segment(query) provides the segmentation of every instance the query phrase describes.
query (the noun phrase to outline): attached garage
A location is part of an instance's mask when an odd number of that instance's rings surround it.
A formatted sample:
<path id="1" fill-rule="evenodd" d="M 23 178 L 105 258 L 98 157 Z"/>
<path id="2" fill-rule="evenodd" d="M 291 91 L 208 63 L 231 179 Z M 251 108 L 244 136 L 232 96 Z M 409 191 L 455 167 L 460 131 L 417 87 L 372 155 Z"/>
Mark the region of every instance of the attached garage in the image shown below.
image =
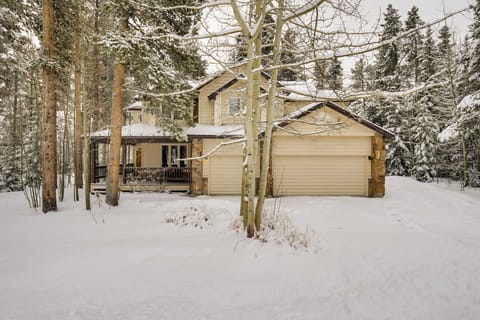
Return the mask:
<path id="1" fill-rule="evenodd" d="M 345 109 L 332 103 L 315 103 L 305 107 L 281 123 L 277 124 L 273 137 L 272 146 L 272 194 L 276 196 L 315 195 L 383 196 L 384 192 L 385 159 L 384 136 L 390 137 L 390 133 L 371 123 L 355 116 Z"/>
<path id="2" fill-rule="evenodd" d="M 274 195 L 349 195 L 368 196 L 368 179 L 370 175 L 370 165 L 369 157 L 371 153 L 371 137 L 324 137 L 294 136 L 280 137 L 276 136 L 273 140 L 272 156 L 273 190 Z"/>

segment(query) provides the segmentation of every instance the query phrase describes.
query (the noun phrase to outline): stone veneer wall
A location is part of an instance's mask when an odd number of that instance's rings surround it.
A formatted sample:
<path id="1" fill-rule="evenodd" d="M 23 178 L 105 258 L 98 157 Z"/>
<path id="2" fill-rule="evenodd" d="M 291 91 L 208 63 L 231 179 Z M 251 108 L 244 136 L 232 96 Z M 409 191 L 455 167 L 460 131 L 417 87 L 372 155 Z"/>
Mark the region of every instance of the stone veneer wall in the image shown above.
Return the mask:
<path id="1" fill-rule="evenodd" d="M 202 164 L 202 160 L 192 160 L 191 167 L 192 172 L 191 175 L 191 194 L 196 195 L 204 194 L 203 171 Z M 192 147 L 191 154 L 192 158 L 199 157 L 203 155 L 203 140 L 195 138 L 192 140 L 191 149 Z"/>
<path id="2" fill-rule="evenodd" d="M 368 193 L 369 197 L 383 197 L 385 193 L 385 185 L 386 163 L 385 165 L 386 157 L 386 151 L 385 146 L 384 137 L 378 134 L 372 137 L 372 151 L 371 170 L 371 174 L 372 178 L 369 179 L 369 188 Z"/>

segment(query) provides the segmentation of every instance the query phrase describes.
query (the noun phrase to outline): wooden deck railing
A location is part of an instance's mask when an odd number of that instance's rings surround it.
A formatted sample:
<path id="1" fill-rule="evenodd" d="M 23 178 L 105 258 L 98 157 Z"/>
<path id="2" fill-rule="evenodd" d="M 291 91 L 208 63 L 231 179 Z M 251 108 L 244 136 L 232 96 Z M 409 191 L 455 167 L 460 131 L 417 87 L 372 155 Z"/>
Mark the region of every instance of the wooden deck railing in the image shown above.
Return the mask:
<path id="1" fill-rule="evenodd" d="M 154 184 L 177 183 L 190 183 L 191 179 L 191 168 L 187 167 L 158 167 L 154 168 L 138 167 L 133 167 L 133 165 L 127 165 L 124 172 L 122 166 L 120 169 L 120 174 L 125 173 L 122 181 L 126 184 Z M 95 169 L 94 179 L 96 183 L 101 178 L 106 178 L 107 166 L 97 166 Z"/>

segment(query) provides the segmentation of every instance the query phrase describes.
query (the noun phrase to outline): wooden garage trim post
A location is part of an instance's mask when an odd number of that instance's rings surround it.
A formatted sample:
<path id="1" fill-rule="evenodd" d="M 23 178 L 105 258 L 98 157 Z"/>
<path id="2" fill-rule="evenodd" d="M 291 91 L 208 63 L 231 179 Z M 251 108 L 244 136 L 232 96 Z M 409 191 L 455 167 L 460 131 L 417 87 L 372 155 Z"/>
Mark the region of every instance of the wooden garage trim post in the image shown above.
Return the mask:
<path id="1" fill-rule="evenodd" d="M 385 167 L 386 152 L 384 138 L 381 134 L 376 133 L 372 138 L 371 174 L 371 178 L 369 179 L 368 194 L 369 197 L 383 197 L 385 194 L 385 183 L 386 165 Z"/>

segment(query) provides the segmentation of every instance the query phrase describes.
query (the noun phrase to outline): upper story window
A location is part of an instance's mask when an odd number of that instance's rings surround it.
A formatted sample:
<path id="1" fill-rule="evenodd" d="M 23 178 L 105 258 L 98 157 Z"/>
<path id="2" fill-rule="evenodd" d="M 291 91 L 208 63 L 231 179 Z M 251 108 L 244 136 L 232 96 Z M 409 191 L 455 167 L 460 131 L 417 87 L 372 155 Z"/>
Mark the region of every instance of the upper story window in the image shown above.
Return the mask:
<path id="1" fill-rule="evenodd" d="M 241 97 L 230 97 L 229 100 L 229 115 L 232 116 L 237 116 L 241 115 L 243 109 L 245 105 L 245 98 Z"/>

